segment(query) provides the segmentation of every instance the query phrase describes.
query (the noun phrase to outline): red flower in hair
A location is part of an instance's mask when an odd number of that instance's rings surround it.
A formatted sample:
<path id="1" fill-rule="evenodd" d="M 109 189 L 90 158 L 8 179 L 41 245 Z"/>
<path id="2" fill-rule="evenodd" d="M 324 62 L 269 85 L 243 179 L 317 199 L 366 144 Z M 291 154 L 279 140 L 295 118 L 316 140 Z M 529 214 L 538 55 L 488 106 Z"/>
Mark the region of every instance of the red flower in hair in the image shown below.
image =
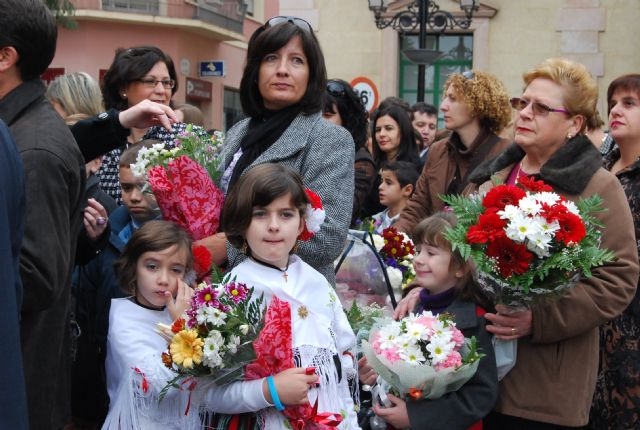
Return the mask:
<path id="1" fill-rule="evenodd" d="M 201 280 L 209 274 L 212 262 L 212 258 L 210 253 L 206 247 L 201 245 L 192 245 L 192 251 L 194 263 L 194 269 L 196 273 L 198 280 Z"/>
<path id="2" fill-rule="evenodd" d="M 567 245 L 571 245 L 579 243 L 586 235 L 586 229 L 583 222 L 580 217 L 571 212 L 567 211 L 565 213 L 561 214 L 556 218 L 560 227 L 556 232 L 555 239 L 563 242 Z"/>
<path id="3" fill-rule="evenodd" d="M 503 210 L 506 205 L 517 205 L 520 199 L 526 196 L 526 192 L 517 186 L 507 185 L 500 185 L 491 189 L 484 198 L 482 203 L 488 212 L 497 212 Z"/>
<path id="4" fill-rule="evenodd" d="M 467 232 L 467 242 L 471 244 L 476 243 L 485 243 L 488 241 L 495 240 L 496 238 L 505 236 L 504 228 L 506 225 L 506 221 L 502 219 L 494 212 L 488 212 L 479 216 L 477 224 L 470 227 Z"/>
<path id="5" fill-rule="evenodd" d="M 522 176 L 518 178 L 518 184 L 523 188 L 532 192 L 553 192 L 553 188 L 541 180 L 535 180 L 533 176 Z"/>
<path id="6" fill-rule="evenodd" d="M 304 226 L 303 230 L 298 237 L 298 240 L 305 241 L 310 240 L 319 230 L 326 217 L 326 214 L 322 204 L 321 198 L 315 193 L 306 187 L 305 191 L 309 202 L 307 205 L 304 221 Z"/>
<path id="7" fill-rule="evenodd" d="M 503 278 L 507 278 L 515 274 L 522 274 L 527 271 L 533 258 L 533 254 L 527 250 L 525 245 L 516 243 L 506 237 L 500 237 L 488 244 L 486 252 L 487 256 L 491 257 L 496 259 L 499 273 Z"/>

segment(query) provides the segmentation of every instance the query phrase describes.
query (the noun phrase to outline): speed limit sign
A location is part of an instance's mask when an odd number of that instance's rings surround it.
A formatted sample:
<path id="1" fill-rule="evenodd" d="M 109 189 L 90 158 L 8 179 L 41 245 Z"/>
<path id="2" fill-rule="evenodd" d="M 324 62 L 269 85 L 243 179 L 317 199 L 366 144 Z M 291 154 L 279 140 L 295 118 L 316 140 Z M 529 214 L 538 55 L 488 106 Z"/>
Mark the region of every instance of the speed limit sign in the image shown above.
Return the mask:
<path id="1" fill-rule="evenodd" d="M 360 97 L 367 111 L 371 112 L 378 106 L 379 100 L 378 91 L 376 86 L 373 81 L 365 77 L 358 77 L 351 80 L 350 84 L 354 90 Z"/>

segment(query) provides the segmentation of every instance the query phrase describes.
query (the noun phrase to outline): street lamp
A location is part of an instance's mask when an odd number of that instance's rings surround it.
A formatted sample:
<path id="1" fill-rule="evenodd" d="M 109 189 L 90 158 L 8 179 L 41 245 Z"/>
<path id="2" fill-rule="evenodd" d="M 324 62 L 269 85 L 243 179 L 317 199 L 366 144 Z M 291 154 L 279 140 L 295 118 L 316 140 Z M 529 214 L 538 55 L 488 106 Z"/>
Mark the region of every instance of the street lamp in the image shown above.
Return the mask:
<path id="1" fill-rule="evenodd" d="M 448 11 L 441 10 L 438 4 L 433 0 L 412 0 L 405 9 L 391 15 L 386 14 L 387 9 L 392 0 L 368 0 L 369 8 L 374 14 L 375 23 L 378 30 L 390 27 L 402 33 L 412 32 L 419 27 L 419 49 L 404 49 L 403 53 L 409 60 L 418 65 L 418 76 L 417 101 L 424 101 L 425 81 L 425 65 L 433 63 L 443 55 L 440 51 L 426 49 L 426 37 L 428 28 L 438 33 L 442 33 L 448 28 L 452 29 L 457 28 L 465 30 L 469 28 L 472 21 L 473 13 L 479 9 L 479 0 L 460 0 L 460 8 L 464 13 L 464 17 L 456 17 Z"/>

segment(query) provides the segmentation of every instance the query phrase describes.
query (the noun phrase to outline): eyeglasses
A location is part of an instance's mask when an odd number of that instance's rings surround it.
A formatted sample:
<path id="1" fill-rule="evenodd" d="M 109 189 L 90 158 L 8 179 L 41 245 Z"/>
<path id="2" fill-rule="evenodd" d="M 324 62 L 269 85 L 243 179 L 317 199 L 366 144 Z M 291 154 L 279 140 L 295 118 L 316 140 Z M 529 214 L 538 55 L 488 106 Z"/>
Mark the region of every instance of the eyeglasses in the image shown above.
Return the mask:
<path id="1" fill-rule="evenodd" d="M 474 74 L 473 70 L 468 70 L 464 72 L 463 71 L 462 76 L 466 79 L 471 80 L 475 78 L 475 72 Z"/>
<path id="2" fill-rule="evenodd" d="M 272 27 L 281 24 L 286 23 L 290 23 L 295 25 L 304 31 L 308 33 L 313 33 L 313 30 L 310 24 L 304 19 L 293 16 L 277 16 L 271 18 L 265 23 L 264 28 Z"/>
<path id="3" fill-rule="evenodd" d="M 511 98 L 510 103 L 513 108 L 518 111 L 523 111 L 530 103 L 532 107 L 532 112 L 536 115 L 543 116 L 547 116 L 551 112 L 558 112 L 563 113 L 570 114 L 570 112 L 564 109 L 560 109 L 552 108 L 542 103 L 530 101 L 522 98 Z"/>
<path id="4" fill-rule="evenodd" d="M 341 97 L 345 95 L 346 93 L 346 89 L 342 83 L 335 81 L 328 81 L 326 88 L 327 92 L 331 95 L 337 97 Z"/>
<path id="5" fill-rule="evenodd" d="M 171 79 L 165 80 L 158 80 L 150 78 L 145 78 L 147 79 L 141 79 L 137 80 L 137 81 L 142 83 L 145 87 L 150 88 L 155 88 L 158 83 L 162 84 L 163 88 L 168 89 L 173 89 L 175 86 L 175 80 Z"/>

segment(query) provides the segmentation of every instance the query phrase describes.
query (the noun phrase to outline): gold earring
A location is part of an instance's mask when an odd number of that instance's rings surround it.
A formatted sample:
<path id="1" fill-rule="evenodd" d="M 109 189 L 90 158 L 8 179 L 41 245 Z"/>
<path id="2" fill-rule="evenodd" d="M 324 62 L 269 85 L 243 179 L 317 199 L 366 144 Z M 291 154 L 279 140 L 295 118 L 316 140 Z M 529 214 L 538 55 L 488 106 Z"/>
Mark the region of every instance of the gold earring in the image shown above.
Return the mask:
<path id="1" fill-rule="evenodd" d="M 247 253 L 248 246 L 246 240 L 242 245 L 240 249 L 240 251 L 241 253 L 246 255 Z"/>

